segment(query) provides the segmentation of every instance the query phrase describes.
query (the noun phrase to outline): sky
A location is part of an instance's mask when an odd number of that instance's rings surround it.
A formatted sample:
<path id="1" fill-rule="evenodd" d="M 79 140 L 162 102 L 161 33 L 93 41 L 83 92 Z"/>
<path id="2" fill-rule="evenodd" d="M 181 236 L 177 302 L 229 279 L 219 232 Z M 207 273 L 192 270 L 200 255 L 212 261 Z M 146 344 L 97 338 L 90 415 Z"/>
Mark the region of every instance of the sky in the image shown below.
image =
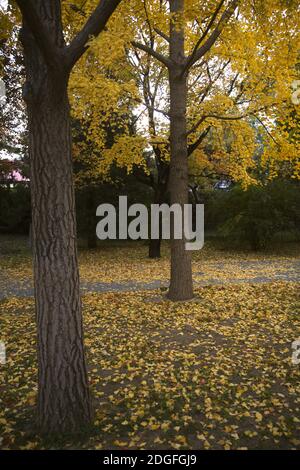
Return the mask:
<path id="1" fill-rule="evenodd" d="M 18 158 L 20 156 L 17 154 L 10 154 L 6 151 L 0 151 L 0 158 L 3 157 L 3 158 L 14 159 Z M 8 4 L 8 0 L 0 0 L 0 9 L 5 10 L 6 10 Z"/>
<path id="2" fill-rule="evenodd" d="M 7 3 L 7 0 L 0 0 L 0 7 L 4 9 L 6 9 L 7 5 L 8 1 Z"/>
<path id="3" fill-rule="evenodd" d="M 7 5 L 7 0 L 0 0 L 0 8 L 2 9 L 6 9 Z M 3 158 L 3 156 L 7 157 L 7 154 L 4 152 L 0 152 L 0 157 L 2 156 Z"/>

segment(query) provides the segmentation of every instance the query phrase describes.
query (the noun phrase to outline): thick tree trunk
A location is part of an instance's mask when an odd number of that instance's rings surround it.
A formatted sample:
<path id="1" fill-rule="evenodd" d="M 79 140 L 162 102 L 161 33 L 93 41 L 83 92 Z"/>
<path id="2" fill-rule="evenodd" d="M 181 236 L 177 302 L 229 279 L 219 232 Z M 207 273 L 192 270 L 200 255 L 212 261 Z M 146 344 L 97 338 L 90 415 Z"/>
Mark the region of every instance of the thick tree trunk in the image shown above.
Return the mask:
<path id="1" fill-rule="evenodd" d="M 91 411 L 87 377 L 84 355 L 76 239 L 76 232 L 69 119 L 69 108 L 67 98 L 67 90 L 57 101 L 57 94 L 50 90 L 44 90 L 43 100 L 36 105 L 30 106 L 30 144 L 33 234 L 36 311 L 38 334 L 38 361 L 39 365 L 38 388 L 38 406 L 39 426 L 46 432 L 54 432 L 71 431 L 89 423 L 91 418 Z"/>
<path id="2" fill-rule="evenodd" d="M 64 70 L 54 69 L 46 65 L 33 37 L 25 25 L 21 37 L 24 48 L 27 80 L 24 90 L 24 97 L 28 106 L 31 180 L 33 249 L 38 350 L 38 424 L 41 431 L 45 433 L 77 432 L 90 423 L 92 415 L 84 353 L 76 237 L 76 229 L 72 173 L 71 142 L 67 89 L 68 75 Z M 54 3 L 40 2 L 39 7 L 44 15 L 49 15 L 49 23 L 52 27 L 56 20 Z M 57 41 L 64 40 L 58 35 Z"/>
<path id="3" fill-rule="evenodd" d="M 169 182 L 170 204 L 179 203 L 182 207 L 183 213 L 184 204 L 188 204 L 188 159 L 187 148 L 186 125 L 187 89 L 186 75 L 183 71 L 184 55 L 184 32 L 177 25 L 171 24 L 170 33 L 170 57 L 174 64 L 169 69 L 170 97 L 170 150 L 171 154 L 170 163 L 170 175 Z M 171 239 L 171 275 L 170 286 L 168 296 L 171 300 L 184 300 L 191 299 L 193 295 L 192 269 L 190 252 L 185 250 L 185 239 L 177 240 Z M 184 0 L 172 0 L 170 3 L 171 12 L 180 14 L 183 10 Z"/>

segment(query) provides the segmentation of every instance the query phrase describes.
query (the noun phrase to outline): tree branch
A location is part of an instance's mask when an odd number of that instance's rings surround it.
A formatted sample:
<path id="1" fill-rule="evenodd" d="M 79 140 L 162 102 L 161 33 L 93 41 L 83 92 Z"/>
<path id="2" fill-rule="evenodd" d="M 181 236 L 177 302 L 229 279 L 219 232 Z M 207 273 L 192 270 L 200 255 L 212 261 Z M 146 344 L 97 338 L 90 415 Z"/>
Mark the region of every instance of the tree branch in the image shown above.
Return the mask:
<path id="1" fill-rule="evenodd" d="M 34 4 L 33 0 L 15 0 L 22 14 L 23 19 L 29 29 L 49 66 L 53 67 L 57 67 L 62 65 L 63 56 L 62 49 L 56 45 L 50 32 L 45 26 L 39 17 Z"/>
<path id="2" fill-rule="evenodd" d="M 109 19 L 118 6 L 122 0 L 101 0 L 81 31 L 79 32 L 68 47 L 66 47 L 65 51 L 68 68 L 71 70 L 72 68 L 88 48 L 88 42 L 91 37 L 97 37 L 104 29 Z"/>
<path id="3" fill-rule="evenodd" d="M 254 113 L 257 113 L 263 111 L 267 109 L 272 106 L 270 106 L 266 105 L 259 108 L 258 109 L 247 112 L 238 116 L 233 116 L 227 115 L 219 116 L 221 115 L 211 114 L 205 115 L 204 119 L 208 118 L 212 118 L 216 119 L 232 121 L 239 120 L 243 119 L 252 115 L 256 117 L 257 118 Z M 275 104 L 271 105 L 274 106 L 274 105 Z"/>
<path id="4" fill-rule="evenodd" d="M 207 27 L 197 42 L 188 60 L 186 68 L 190 67 L 188 66 L 189 62 L 192 62 L 198 49 L 200 45 L 204 40 L 208 34 L 215 21 L 215 20 L 225 1 L 226 0 L 221 0 L 214 13 Z"/>
<path id="5" fill-rule="evenodd" d="M 253 116 L 262 126 L 265 130 L 269 136 L 277 146 L 279 149 L 280 147 L 280 146 L 278 142 L 276 140 L 272 135 L 268 128 L 267 127 L 263 122 L 257 115 L 253 114 Z"/>
<path id="6" fill-rule="evenodd" d="M 237 6 L 238 6 L 239 0 L 232 0 L 228 7 L 224 12 L 221 17 L 216 27 L 209 37 L 200 48 L 199 46 L 203 39 L 199 40 L 194 50 L 191 55 L 187 58 L 185 66 L 184 71 L 188 70 L 191 66 L 206 54 L 216 42 L 223 30 L 226 25 L 233 14 Z M 207 37 L 208 31 L 203 34 L 203 36 Z M 222 6 L 223 2 L 222 1 L 218 8 Z M 217 15 L 215 11 L 216 17 Z"/>
<path id="7" fill-rule="evenodd" d="M 249 112 L 244 114 L 236 116 L 232 116 L 228 115 L 229 116 L 223 115 L 223 116 L 215 114 L 211 114 L 203 115 L 196 123 L 187 133 L 187 135 L 189 135 L 196 131 L 199 126 L 208 118 L 210 118 L 228 121 L 232 121 L 241 120 L 254 114 L 252 113 L 254 112 Z M 259 109 L 256 111 L 258 112 L 262 110 L 266 108 L 264 107 Z"/>
<path id="8" fill-rule="evenodd" d="M 159 53 L 150 47 L 144 44 L 134 41 L 132 41 L 131 44 L 135 47 L 147 53 L 157 60 L 162 63 L 167 67 L 169 68 L 172 64 L 170 60 L 165 56 Z"/>
<path id="9" fill-rule="evenodd" d="M 154 111 L 165 116 L 165 117 L 170 118 L 170 113 L 167 111 L 165 111 L 161 109 L 154 107 L 153 106 L 153 111 Z"/>
<path id="10" fill-rule="evenodd" d="M 204 119 L 211 118 L 222 120 L 230 121 L 234 121 L 243 119 L 250 116 L 253 113 L 247 113 L 237 116 L 225 116 L 227 115 L 222 116 L 214 114 L 210 114 L 205 116 Z"/>
<path id="11" fill-rule="evenodd" d="M 272 139 L 274 139 L 273 138 L 264 124 L 258 117 L 255 113 L 262 111 L 263 111 L 268 108 L 268 106 L 264 106 L 254 111 L 250 111 L 241 115 L 237 116 L 225 116 L 227 115 L 222 116 L 214 114 L 211 114 L 203 115 L 195 125 L 187 132 L 187 136 L 191 134 L 196 131 L 200 124 L 202 124 L 207 118 L 211 118 L 216 119 L 227 121 L 235 121 L 244 119 L 244 118 L 252 116 L 256 118 L 261 124 L 269 134 Z M 201 135 L 205 133 L 207 129 L 201 134 Z M 273 141 L 277 144 L 275 140 Z M 205 134 L 204 138 L 207 135 Z M 210 129 L 210 125 L 208 129 Z M 194 146 L 194 144 L 191 145 Z"/>
<path id="12" fill-rule="evenodd" d="M 208 126 L 199 136 L 196 141 L 189 145 L 188 148 L 188 156 L 190 156 L 199 146 L 208 134 L 211 128 L 211 126 Z"/>
<path id="13" fill-rule="evenodd" d="M 197 129 L 207 117 L 206 115 L 205 115 L 201 117 L 191 129 L 187 132 L 187 136 L 191 134 L 197 130 Z"/>
<path id="14" fill-rule="evenodd" d="M 163 32 L 162 31 L 155 27 L 153 27 L 154 31 L 160 36 L 168 42 L 170 42 L 170 39 L 168 35 L 167 35 Z"/>

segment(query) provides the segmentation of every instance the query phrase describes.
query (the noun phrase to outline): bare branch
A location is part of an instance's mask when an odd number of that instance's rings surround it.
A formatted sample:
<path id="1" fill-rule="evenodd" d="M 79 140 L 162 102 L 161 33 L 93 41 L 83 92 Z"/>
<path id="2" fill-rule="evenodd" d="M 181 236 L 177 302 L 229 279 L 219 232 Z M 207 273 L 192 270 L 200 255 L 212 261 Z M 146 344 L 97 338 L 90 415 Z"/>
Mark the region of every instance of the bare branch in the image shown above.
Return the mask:
<path id="1" fill-rule="evenodd" d="M 225 62 L 223 66 L 220 70 L 217 75 L 213 80 L 212 78 L 209 69 L 208 62 L 207 65 L 207 72 L 209 80 L 209 81 L 208 85 L 204 88 L 202 95 L 199 102 L 200 104 L 203 103 L 209 92 L 213 86 L 217 81 L 220 77 L 226 68 L 229 64 L 230 63 L 230 59 L 226 62 Z M 188 87 L 191 88 L 191 86 Z"/>
<path id="2" fill-rule="evenodd" d="M 172 64 L 170 60 L 165 56 L 159 53 L 150 47 L 144 44 L 134 41 L 133 40 L 131 44 L 135 47 L 147 53 L 157 60 L 162 63 L 167 67 L 169 68 Z"/>
<path id="3" fill-rule="evenodd" d="M 223 115 L 211 114 L 203 115 L 196 123 L 187 133 L 187 136 L 191 134 L 197 130 L 197 129 L 206 119 L 211 118 L 218 120 L 230 121 L 234 121 L 241 120 L 247 117 L 253 116 L 258 120 L 260 119 L 253 113 L 255 113 L 266 110 L 269 106 L 265 106 L 258 109 L 239 115 L 235 116 L 227 115 Z M 263 126 L 264 124 L 260 121 Z"/>
<path id="4" fill-rule="evenodd" d="M 191 134 L 197 130 L 197 129 L 207 117 L 207 115 L 206 117 L 205 115 L 201 117 L 191 129 L 187 132 L 187 136 Z"/>
<path id="5" fill-rule="evenodd" d="M 168 35 L 167 35 L 163 32 L 162 31 L 155 27 L 153 27 L 154 31 L 160 36 L 168 42 L 170 42 L 170 39 Z"/>
<path id="6" fill-rule="evenodd" d="M 280 145 L 272 135 L 268 128 L 267 127 L 263 122 L 257 115 L 253 114 L 253 116 L 262 126 L 265 130 L 269 136 L 277 146 L 279 149 L 280 147 Z"/>
<path id="7" fill-rule="evenodd" d="M 222 116 L 214 114 L 210 114 L 205 116 L 205 119 L 210 118 L 219 119 L 217 120 L 233 121 L 240 120 L 244 118 L 248 117 L 252 114 L 250 113 L 246 113 L 238 116 L 234 116 L 226 115 Z"/>
<path id="8" fill-rule="evenodd" d="M 192 62 L 198 49 L 200 45 L 204 40 L 208 34 L 215 21 L 215 20 L 223 5 L 225 1 L 226 0 L 221 0 L 214 13 L 207 27 L 197 42 L 191 54 L 187 63 L 186 68 L 190 67 L 189 66 L 189 62 Z"/>
<path id="9" fill-rule="evenodd" d="M 153 30 L 149 16 L 147 7 L 146 2 L 146 0 L 144 0 L 143 3 L 145 13 L 146 17 L 146 21 L 149 29 L 150 41 L 150 47 L 153 48 L 154 46 L 154 41 L 155 43 L 154 37 Z M 144 37 L 143 35 L 143 39 L 145 39 Z"/>
<path id="10" fill-rule="evenodd" d="M 199 136 L 196 140 L 196 141 L 189 145 L 188 148 L 188 156 L 190 156 L 199 146 L 208 134 L 211 128 L 211 126 L 208 126 Z"/>
<path id="11" fill-rule="evenodd" d="M 237 72 L 233 79 L 229 88 L 228 95 L 229 96 L 230 96 L 234 88 L 236 82 L 239 76 L 239 72 Z"/>
<path id="12" fill-rule="evenodd" d="M 232 0 L 228 7 L 224 12 L 221 17 L 216 27 L 209 37 L 204 43 L 201 47 L 199 47 L 201 42 L 198 41 L 197 46 L 198 46 L 187 59 L 184 69 L 185 71 L 190 68 L 190 67 L 207 53 L 215 43 L 221 34 L 224 28 L 233 14 L 237 6 L 238 6 L 239 0 Z M 206 38 L 207 32 L 205 36 Z"/>
<path id="13" fill-rule="evenodd" d="M 194 79 L 189 85 L 188 83 L 188 89 L 193 89 L 194 85 L 196 85 L 198 81 L 199 81 L 203 74 L 203 73 L 202 69 L 201 71 Z"/>
<path id="14" fill-rule="evenodd" d="M 161 109 L 154 107 L 153 106 L 153 110 L 158 113 L 163 114 L 165 117 L 170 118 L 170 113 L 167 111 L 165 111 Z"/>

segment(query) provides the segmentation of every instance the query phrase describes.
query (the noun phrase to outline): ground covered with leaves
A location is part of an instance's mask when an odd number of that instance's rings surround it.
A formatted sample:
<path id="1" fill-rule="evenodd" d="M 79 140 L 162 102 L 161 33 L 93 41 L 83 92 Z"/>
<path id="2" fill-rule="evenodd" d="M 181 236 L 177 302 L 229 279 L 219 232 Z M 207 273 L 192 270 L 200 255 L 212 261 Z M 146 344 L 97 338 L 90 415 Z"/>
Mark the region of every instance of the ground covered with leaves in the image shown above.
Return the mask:
<path id="1" fill-rule="evenodd" d="M 147 257 L 148 249 L 146 243 L 132 243 L 116 244 L 110 243 L 103 246 L 96 250 L 80 250 L 79 255 L 81 286 L 83 292 L 99 292 L 154 289 L 167 286 L 170 273 L 170 255 L 168 245 L 163 243 L 161 259 L 152 260 Z M 196 286 L 234 283 L 276 281 L 284 280 L 297 282 L 300 278 L 300 254 L 299 245 L 281 246 L 279 253 L 277 249 L 257 253 L 217 248 L 213 243 L 206 243 L 204 249 L 193 253 L 193 277 Z M 0 299 L 13 296 L 24 297 L 33 296 L 33 285 L 32 262 L 27 240 L 23 238 L 12 239 L 0 237 Z"/>
<path id="2" fill-rule="evenodd" d="M 160 290 L 154 291 L 90 294 L 83 296 L 84 322 L 90 381 L 96 410 L 95 425 L 91 432 L 78 438 L 51 442 L 40 439 L 33 430 L 37 372 L 35 347 L 34 303 L 32 298 L 8 298 L 0 302 L 1 338 L 7 345 L 7 365 L 1 366 L 0 399 L 0 434 L 3 448 L 22 448 L 26 449 L 47 448 L 140 449 L 209 449 L 300 448 L 300 367 L 292 364 L 291 342 L 300 336 L 300 310 L 299 283 L 279 281 L 272 283 L 208 286 L 197 289 L 195 300 L 176 304 L 166 300 Z"/>

